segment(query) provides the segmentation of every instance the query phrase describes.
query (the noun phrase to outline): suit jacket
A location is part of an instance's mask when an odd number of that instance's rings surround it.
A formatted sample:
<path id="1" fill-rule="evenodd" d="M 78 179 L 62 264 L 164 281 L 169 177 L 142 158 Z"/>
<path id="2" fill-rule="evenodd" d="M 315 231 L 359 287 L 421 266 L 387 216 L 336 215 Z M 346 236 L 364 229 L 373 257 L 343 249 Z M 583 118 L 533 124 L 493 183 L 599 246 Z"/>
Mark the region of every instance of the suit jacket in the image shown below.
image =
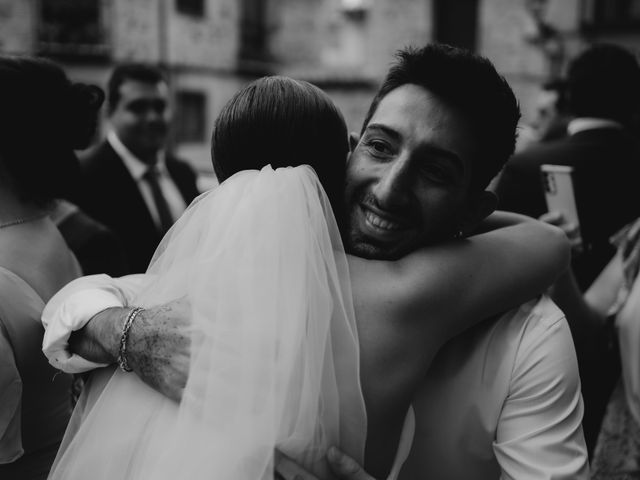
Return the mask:
<path id="1" fill-rule="evenodd" d="M 119 239 L 123 247 L 128 267 L 128 273 L 137 273 L 145 271 L 162 237 L 156 226 L 136 183 L 120 158 L 108 142 L 104 141 L 83 160 L 83 186 L 84 194 L 80 207 L 88 214 L 111 229 Z M 166 158 L 166 166 L 170 176 L 180 192 L 187 205 L 198 195 L 195 172 L 187 163 L 178 159 L 167 153 Z"/>
<path id="2" fill-rule="evenodd" d="M 574 167 L 574 186 L 577 206 L 579 212 L 581 232 L 586 245 L 585 252 L 574 260 L 573 268 L 581 288 L 586 289 L 606 265 L 616 251 L 609 243 L 609 238 L 622 227 L 640 215 L 640 190 L 637 183 L 640 178 L 640 157 L 633 141 L 624 130 L 613 128 L 599 128 L 579 132 L 563 139 L 538 145 L 513 156 L 506 165 L 496 186 L 500 209 L 517 212 L 537 218 L 547 211 L 539 166 L 543 164 L 569 165 Z"/>

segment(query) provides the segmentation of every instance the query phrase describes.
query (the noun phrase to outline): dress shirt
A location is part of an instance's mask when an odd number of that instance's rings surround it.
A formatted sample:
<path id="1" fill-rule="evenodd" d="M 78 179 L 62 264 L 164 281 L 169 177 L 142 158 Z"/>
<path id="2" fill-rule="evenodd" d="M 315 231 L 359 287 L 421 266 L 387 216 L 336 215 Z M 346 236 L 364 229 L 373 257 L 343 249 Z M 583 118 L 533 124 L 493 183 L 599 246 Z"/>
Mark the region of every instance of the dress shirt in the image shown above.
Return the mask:
<path id="1" fill-rule="evenodd" d="M 622 129 L 623 125 L 613 120 L 600 118 L 586 117 L 579 117 L 570 121 L 567 127 L 567 132 L 570 136 L 582 131 L 605 128 L 613 128 Z"/>
<path id="2" fill-rule="evenodd" d="M 160 218 L 153 196 L 150 186 L 144 176 L 150 166 L 138 159 L 121 141 L 117 136 L 114 131 L 110 131 L 107 135 L 107 140 L 113 149 L 118 155 L 134 180 L 152 217 L 154 222 L 158 229 L 162 230 Z M 164 152 L 159 152 L 156 166 L 158 174 L 158 182 L 163 195 L 167 202 L 172 217 L 174 221 L 180 217 L 186 208 L 186 204 L 180 192 L 170 176 L 166 166 Z"/>
<path id="3" fill-rule="evenodd" d="M 511 479 L 520 480 L 570 480 L 587 479 L 589 475 L 587 453 L 581 425 L 583 410 L 576 356 L 570 331 L 563 314 L 549 298 L 541 297 L 508 312 L 495 321 L 480 324 L 452 340 L 440 350 L 430 368 L 423 386 L 413 402 L 416 415 L 416 432 L 411 454 L 401 473 L 401 480 L 437 479 L 442 480 L 466 479 L 483 480 Z"/>

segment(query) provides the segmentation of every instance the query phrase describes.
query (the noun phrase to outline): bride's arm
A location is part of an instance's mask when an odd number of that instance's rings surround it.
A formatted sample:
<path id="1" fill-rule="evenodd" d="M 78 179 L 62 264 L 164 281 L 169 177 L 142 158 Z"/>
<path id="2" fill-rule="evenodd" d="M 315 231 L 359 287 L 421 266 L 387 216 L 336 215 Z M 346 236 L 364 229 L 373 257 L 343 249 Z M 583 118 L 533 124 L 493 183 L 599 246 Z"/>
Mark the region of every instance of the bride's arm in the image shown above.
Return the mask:
<path id="1" fill-rule="evenodd" d="M 500 212 L 491 219 L 497 225 L 507 225 L 461 240 L 430 246 L 414 252 L 395 262 L 367 261 L 351 257 L 350 262 L 356 295 L 356 305 L 373 302 L 377 308 L 385 310 L 390 318 L 400 319 L 404 322 L 418 322 L 427 329 L 432 341 L 442 342 L 477 322 L 527 301 L 543 291 L 568 267 L 570 256 L 569 244 L 561 230 L 528 217 Z"/>

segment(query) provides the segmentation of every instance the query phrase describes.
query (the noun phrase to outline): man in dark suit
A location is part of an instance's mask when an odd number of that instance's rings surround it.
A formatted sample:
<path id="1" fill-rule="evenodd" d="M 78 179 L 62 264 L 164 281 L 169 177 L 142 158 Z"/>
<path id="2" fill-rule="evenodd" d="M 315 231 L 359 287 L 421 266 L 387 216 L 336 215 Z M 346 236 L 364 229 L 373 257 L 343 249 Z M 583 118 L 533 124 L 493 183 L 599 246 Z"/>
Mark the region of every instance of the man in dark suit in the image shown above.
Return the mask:
<path id="1" fill-rule="evenodd" d="M 81 206 L 90 215 L 112 229 L 123 245 L 130 273 L 144 272 L 155 250 L 163 235 L 198 193 L 195 172 L 187 163 L 176 158 L 164 149 L 171 115 L 168 84 L 157 69 L 141 64 L 120 65 L 114 70 L 108 84 L 108 109 L 110 129 L 106 139 L 84 159 L 83 165 L 85 198 Z"/>
<path id="2" fill-rule="evenodd" d="M 581 288 L 586 290 L 615 252 L 609 243 L 609 237 L 624 225 L 640 215 L 640 197 L 638 185 L 640 162 L 629 127 L 637 109 L 640 90 L 640 69 L 634 56 L 622 47 L 604 44 L 590 47 L 570 64 L 567 81 L 567 102 L 573 119 L 568 126 L 568 137 L 533 146 L 513 156 L 507 164 L 496 186 L 500 209 L 526 214 L 536 218 L 547 212 L 540 170 L 542 164 L 569 165 L 574 167 L 574 185 L 584 243 L 582 253 L 575 258 L 573 268 Z"/>
<path id="3" fill-rule="evenodd" d="M 577 57 L 569 66 L 567 82 L 567 95 L 568 107 L 573 118 L 568 125 L 568 137 L 534 146 L 515 155 L 509 160 L 496 186 L 500 208 L 525 214 L 538 218 L 547 211 L 540 171 L 541 164 L 569 165 L 574 167 L 574 188 L 583 242 L 581 250 L 574 251 L 572 267 L 580 288 L 585 291 L 616 252 L 609 242 L 610 237 L 622 227 L 640 215 L 640 159 L 630 129 L 633 117 L 637 113 L 640 88 L 640 69 L 634 56 L 620 46 L 602 45 L 593 46 Z M 616 351 L 604 343 L 597 354 L 592 351 L 587 359 L 577 347 L 585 409 L 583 425 L 589 452 L 593 450 L 609 395 L 618 377 L 619 366 Z"/>

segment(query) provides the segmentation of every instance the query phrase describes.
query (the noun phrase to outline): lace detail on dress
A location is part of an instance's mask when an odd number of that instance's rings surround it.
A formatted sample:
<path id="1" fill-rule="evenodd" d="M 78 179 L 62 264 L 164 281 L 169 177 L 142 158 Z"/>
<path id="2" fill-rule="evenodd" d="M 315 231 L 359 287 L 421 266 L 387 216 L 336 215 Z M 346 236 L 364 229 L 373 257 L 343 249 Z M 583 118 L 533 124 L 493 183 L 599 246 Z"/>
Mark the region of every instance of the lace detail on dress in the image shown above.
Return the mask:
<path id="1" fill-rule="evenodd" d="M 640 428 L 633 418 L 627 403 L 623 383 L 619 382 L 611 397 L 601 429 L 592 464 L 592 480 L 625 480 L 640 479 Z"/>

